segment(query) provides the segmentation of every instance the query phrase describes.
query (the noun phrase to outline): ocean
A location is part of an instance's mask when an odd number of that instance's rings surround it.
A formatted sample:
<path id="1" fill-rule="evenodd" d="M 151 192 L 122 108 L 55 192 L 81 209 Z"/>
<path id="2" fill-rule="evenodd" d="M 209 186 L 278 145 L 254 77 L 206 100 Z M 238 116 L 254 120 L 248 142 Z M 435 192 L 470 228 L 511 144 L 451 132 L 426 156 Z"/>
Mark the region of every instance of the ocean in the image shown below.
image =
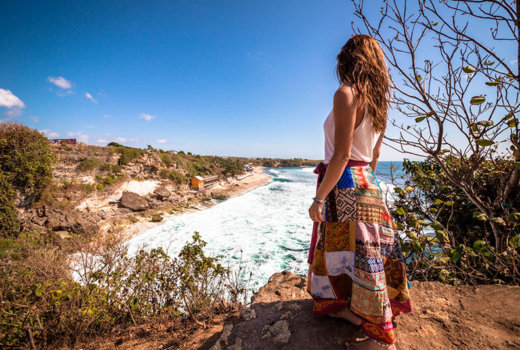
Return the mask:
<path id="1" fill-rule="evenodd" d="M 312 229 L 312 222 L 308 216 L 308 209 L 315 194 L 316 176 L 311 167 L 297 167 L 293 168 L 268 168 L 263 170 L 273 176 L 270 182 L 240 195 L 221 201 L 216 201 L 214 206 L 172 217 L 157 226 L 134 237 L 128 242 L 130 255 L 140 248 L 148 249 L 161 246 L 172 256 L 177 255 L 186 242 L 190 241 L 194 231 L 199 232 L 202 239 L 207 242 L 204 253 L 211 256 L 221 256 L 223 264 L 235 268 L 241 264 L 244 277 L 253 272 L 249 286 L 253 291 L 266 284 L 272 274 L 286 270 L 304 276 L 307 272 L 307 258 Z M 402 174 L 402 162 L 380 162 L 376 173 L 383 189 L 391 202 L 390 168 L 395 167 L 398 176 Z"/>

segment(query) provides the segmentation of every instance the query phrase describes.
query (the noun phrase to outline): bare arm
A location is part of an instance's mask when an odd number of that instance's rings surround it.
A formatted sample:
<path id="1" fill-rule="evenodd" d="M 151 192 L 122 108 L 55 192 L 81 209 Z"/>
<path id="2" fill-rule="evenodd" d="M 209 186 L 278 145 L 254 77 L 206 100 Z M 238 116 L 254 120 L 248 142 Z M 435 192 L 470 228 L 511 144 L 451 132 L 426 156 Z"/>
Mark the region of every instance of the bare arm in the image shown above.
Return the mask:
<path id="1" fill-rule="evenodd" d="M 350 158 L 351 149 L 356 120 L 356 100 L 351 88 L 343 86 L 334 94 L 333 111 L 335 131 L 334 142 L 334 153 L 328 164 L 325 175 L 316 194 L 316 198 L 323 201 L 339 180 Z M 313 203 L 309 210 L 310 217 L 315 221 L 324 221 L 321 214 L 324 205 L 320 203 Z"/>
<path id="2" fill-rule="evenodd" d="M 335 131 L 334 142 L 334 153 L 327 167 L 326 173 L 321 183 L 316 195 L 317 199 L 323 200 L 334 187 L 340 178 L 350 158 L 351 149 L 356 120 L 356 106 L 354 94 L 350 88 L 346 87 L 339 88 L 334 96 L 333 111 Z"/>
<path id="3" fill-rule="evenodd" d="M 381 149 L 382 143 L 384 136 L 384 132 L 382 132 L 378 139 L 378 140 L 373 150 L 373 157 L 371 162 L 370 163 L 370 167 L 371 167 L 373 171 L 375 171 L 377 166 L 379 156 L 380 156 Z"/>

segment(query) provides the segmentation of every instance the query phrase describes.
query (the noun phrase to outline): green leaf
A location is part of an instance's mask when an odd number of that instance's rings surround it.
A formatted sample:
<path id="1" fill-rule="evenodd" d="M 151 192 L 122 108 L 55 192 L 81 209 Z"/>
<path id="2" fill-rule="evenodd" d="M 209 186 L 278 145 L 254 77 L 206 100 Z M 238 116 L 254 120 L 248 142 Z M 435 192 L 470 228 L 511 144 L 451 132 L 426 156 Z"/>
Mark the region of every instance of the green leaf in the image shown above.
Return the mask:
<path id="1" fill-rule="evenodd" d="M 490 66 L 495 64 L 495 62 L 493 61 L 484 60 L 486 61 L 482 62 L 483 65 Z"/>
<path id="2" fill-rule="evenodd" d="M 485 127 L 489 127 L 494 125 L 494 122 L 490 120 L 482 120 L 484 121 L 479 121 L 477 124 L 481 125 Z"/>
<path id="3" fill-rule="evenodd" d="M 473 249 L 477 250 L 480 246 L 488 244 L 484 241 L 482 240 L 478 240 L 473 243 Z"/>
<path id="4" fill-rule="evenodd" d="M 422 76 L 418 74 L 416 77 L 417 80 L 420 81 L 422 80 Z"/>
<path id="5" fill-rule="evenodd" d="M 456 263 L 460 260 L 461 256 L 462 256 L 460 251 L 458 250 L 452 249 L 451 254 L 451 258 L 454 263 Z"/>
<path id="6" fill-rule="evenodd" d="M 507 122 L 508 126 L 512 128 L 516 127 L 517 123 L 517 119 L 515 118 L 512 119 Z"/>
<path id="7" fill-rule="evenodd" d="M 479 105 L 485 102 L 485 97 L 483 96 L 475 96 L 471 98 L 470 104 L 475 105 Z"/>
<path id="8" fill-rule="evenodd" d="M 518 212 L 513 212 L 515 213 L 511 213 L 508 217 L 508 221 L 512 222 L 513 221 L 520 221 L 520 213 Z"/>
<path id="9" fill-rule="evenodd" d="M 474 67 L 470 65 L 466 66 L 463 66 L 462 68 L 464 72 L 470 74 L 470 73 L 474 73 L 476 71 L 475 67 Z"/>
<path id="10" fill-rule="evenodd" d="M 404 194 L 405 192 L 402 188 L 398 187 L 394 187 L 394 192 L 395 192 L 399 194 Z"/>
<path id="11" fill-rule="evenodd" d="M 441 199 L 435 199 L 434 204 L 435 205 L 440 205 L 444 203 Z"/>
<path id="12" fill-rule="evenodd" d="M 409 193 L 413 191 L 414 189 L 414 187 L 410 186 L 406 186 L 408 187 L 405 187 L 404 191 L 407 193 Z"/>
<path id="13" fill-rule="evenodd" d="M 436 237 L 441 243 L 447 242 L 449 239 L 447 232 L 443 230 L 437 230 L 435 231 Z"/>
<path id="14" fill-rule="evenodd" d="M 509 113 L 502 119 L 507 120 L 513 117 L 514 115 L 513 113 Z"/>
<path id="15" fill-rule="evenodd" d="M 492 221 L 502 226 L 505 226 L 506 224 L 506 223 L 503 218 L 499 217 L 494 217 L 496 218 L 491 218 L 490 221 Z"/>
<path id="16" fill-rule="evenodd" d="M 415 121 L 418 123 L 422 121 L 426 118 L 426 116 L 423 116 L 415 118 Z"/>
<path id="17" fill-rule="evenodd" d="M 437 26 L 438 24 L 438 22 L 434 22 L 433 24 L 432 22 L 432 26 Z"/>
<path id="18" fill-rule="evenodd" d="M 448 201 L 444 203 L 446 206 L 451 206 L 455 203 L 452 201 Z"/>
<path id="19" fill-rule="evenodd" d="M 438 221 L 434 221 L 429 225 L 435 230 L 441 230 L 443 229 L 443 225 L 439 222 Z"/>
<path id="20" fill-rule="evenodd" d="M 500 81 L 496 80 L 494 81 L 489 81 L 484 83 L 488 86 L 498 86 L 500 83 Z"/>
<path id="21" fill-rule="evenodd" d="M 397 214 L 400 215 L 406 215 L 406 211 L 402 208 L 398 208 L 396 211 Z"/>
<path id="22" fill-rule="evenodd" d="M 510 241 L 509 239 L 509 244 L 512 248 L 516 249 L 520 248 L 520 236 L 516 235 L 516 236 L 511 237 Z"/>
<path id="23" fill-rule="evenodd" d="M 487 220 L 487 216 L 483 213 L 478 211 L 474 211 L 476 212 L 473 212 L 473 218 L 474 218 L 481 221 L 485 221 Z"/>
<path id="24" fill-rule="evenodd" d="M 477 145 L 482 146 L 484 147 L 489 146 L 494 144 L 494 141 L 485 139 L 478 139 L 475 141 Z"/>

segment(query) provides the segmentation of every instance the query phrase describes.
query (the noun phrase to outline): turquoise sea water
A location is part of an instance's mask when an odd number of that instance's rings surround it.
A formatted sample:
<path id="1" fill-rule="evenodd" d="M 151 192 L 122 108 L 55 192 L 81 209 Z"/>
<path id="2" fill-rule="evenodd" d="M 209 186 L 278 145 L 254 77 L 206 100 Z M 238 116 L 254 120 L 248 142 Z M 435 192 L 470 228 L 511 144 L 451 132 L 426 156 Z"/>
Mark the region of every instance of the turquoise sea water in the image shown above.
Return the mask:
<path id="1" fill-rule="evenodd" d="M 316 177 L 311 167 L 296 168 L 269 168 L 264 170 L 274 178 L 266 184 L 243 194 L 228 199 L 206 209 L 176 216 L 137 236 L 129 241 L 129 251 L 134 253 L 137 248 L 149 248 L 162 246 L 172 255 L 177 255 L 184 244 L 191 239 L 194 231 L 198 231 L 207 244 L 205 252 L 210 255 L 222 255 L 225 262 L 236 268 L 239 263 L 244 267 L 245 274 L 253 273 L 250 287 L 256 290 L 267 282 L 271 275 L 284 269 L 305 276 L 307 268 L 307 258 L 313 222 L 309 219 L 307 212 L 315 193 Z M 394 166 L 399 174 L 402 164 L 398 162 L 380 162 L 376 173 L 385 192 L 389 188 L 390 166 Z"/>

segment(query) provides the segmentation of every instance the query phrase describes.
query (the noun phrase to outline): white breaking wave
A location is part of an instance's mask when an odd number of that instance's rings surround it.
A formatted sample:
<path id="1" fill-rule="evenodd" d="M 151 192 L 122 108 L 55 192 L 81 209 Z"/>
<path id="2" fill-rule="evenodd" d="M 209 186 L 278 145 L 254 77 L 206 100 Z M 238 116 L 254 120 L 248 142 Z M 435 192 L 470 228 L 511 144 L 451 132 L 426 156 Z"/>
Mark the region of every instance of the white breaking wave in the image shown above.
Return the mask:
<path id="1" fill-rule="evenodd" d="M 300 275 L 307 275 L 307 257 L 312 229 L 312 222 L 308 216 L 308 209 L 315 194 L 316 177 L 311 168 L 287 168 L 267 169 L 270 174 L 277 174 L 270 182 L 244 194 L 229 199 L 207 209 L 180 215 L 172 218 L 162 224 L 135 237 L 129 241 L 129 253 L 134 254 L 138 248 L 151 248 L 161 246 L 173 256 L 178 254 L 186 242 L 190 241 L 194 231 L 198 231 L 202 239 L 208 243 L 205 249 L 205 253 L 212 256 L 222 255 L 224 262 L 230 261 L 231 266 L 241 263 L 246 276 L 253 271 L 251 287 L 256 290 L 267 282 L 270 275 L 283 270 L 288 270 Z M 383 190 L 389 189 L 380 182 Z"/>

